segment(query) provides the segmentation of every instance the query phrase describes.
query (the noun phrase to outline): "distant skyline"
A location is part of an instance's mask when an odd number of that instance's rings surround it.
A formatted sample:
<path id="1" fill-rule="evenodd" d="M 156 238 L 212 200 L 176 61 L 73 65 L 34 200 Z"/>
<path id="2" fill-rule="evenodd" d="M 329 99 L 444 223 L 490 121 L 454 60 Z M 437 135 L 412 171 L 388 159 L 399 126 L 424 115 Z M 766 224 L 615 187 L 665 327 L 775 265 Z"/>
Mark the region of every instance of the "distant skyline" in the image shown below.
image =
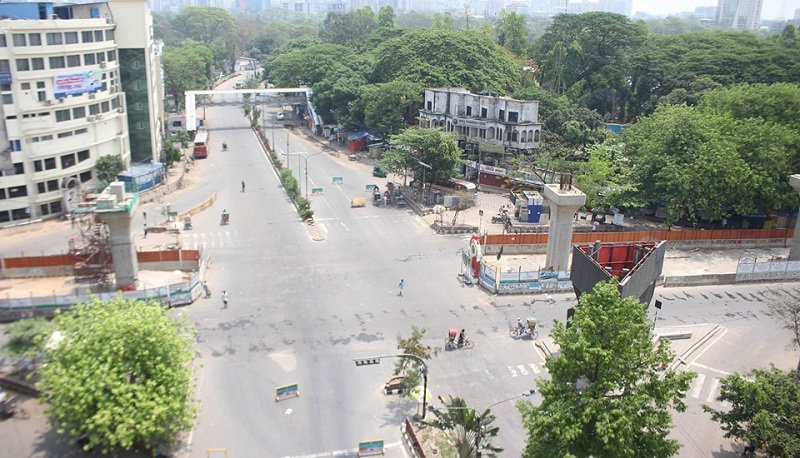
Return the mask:
<path id="1" fill-rule="evenodd" d="M 695 7 L 710 6 L 717 6 L 717 0 L 633 0 L 633 13 L 644 12 L 655 15 L 662 15 L 678 13 L 688 11 L 694 11 Z M 800 0 L 764 0 L 761 19 L 790 19 L 794 17 L 795 10 L 800 9 Z"/>

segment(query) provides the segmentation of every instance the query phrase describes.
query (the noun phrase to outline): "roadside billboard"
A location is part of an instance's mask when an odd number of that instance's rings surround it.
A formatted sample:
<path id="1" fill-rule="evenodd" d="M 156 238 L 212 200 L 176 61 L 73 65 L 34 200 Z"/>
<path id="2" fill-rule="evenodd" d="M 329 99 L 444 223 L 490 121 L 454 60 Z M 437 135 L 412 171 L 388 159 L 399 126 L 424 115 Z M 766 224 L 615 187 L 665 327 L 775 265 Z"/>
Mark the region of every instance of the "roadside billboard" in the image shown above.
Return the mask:
<path id="1" fill-rule="evenodd" d="M 65 74 L 57 74 L 53 76 L 54 84 L 54 96 L 57 98 L 65 97 L 69 95 L 77 95 L 85 93 L 101 91 L 102 85 L 102 72 L 98 70 L 85 71 L 85 72 Z"/>

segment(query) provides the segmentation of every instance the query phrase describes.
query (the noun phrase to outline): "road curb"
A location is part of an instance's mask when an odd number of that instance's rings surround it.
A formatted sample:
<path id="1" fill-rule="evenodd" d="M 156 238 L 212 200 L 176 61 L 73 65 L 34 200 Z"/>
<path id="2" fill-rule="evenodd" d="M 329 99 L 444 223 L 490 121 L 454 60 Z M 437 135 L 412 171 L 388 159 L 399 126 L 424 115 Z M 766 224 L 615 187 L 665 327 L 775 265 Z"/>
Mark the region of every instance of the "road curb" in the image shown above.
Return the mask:
<path id="1" fill-rule="evenodd" d="M 688 357 L 723 329 L 721 325 L 716 325 L 688 349 L 676 358 L 669 366 L 669 370 L 674 370 L 681 365 L 688 365 L 686 361 Z"/>

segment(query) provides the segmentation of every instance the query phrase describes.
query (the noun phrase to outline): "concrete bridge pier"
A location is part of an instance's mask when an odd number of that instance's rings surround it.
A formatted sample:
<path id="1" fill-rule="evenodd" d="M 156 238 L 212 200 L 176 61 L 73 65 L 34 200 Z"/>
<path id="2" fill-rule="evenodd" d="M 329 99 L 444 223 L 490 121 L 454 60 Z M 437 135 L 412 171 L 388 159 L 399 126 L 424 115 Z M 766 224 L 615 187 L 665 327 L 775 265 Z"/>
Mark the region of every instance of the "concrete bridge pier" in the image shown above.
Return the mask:
<path id="1" fill-rule="evenodd" d="M 573 231 L 574 216 L 576 211 L 585 204 L 586 195 L 572 185 L 571 175 L 562 175 L 560 184 L 545 184 L 543 191 L 544 195 L 550 204 L 551 217 L 549 227 L 546 262 L 545 268 L 557 271 L 564 271 L 569 269 L 569 257 L 571 250 L 571 238 Z"/>
<path id="2" fill-rule="evenodd" d="M 132 217 L 138 205 L 138 195 L 134 193 L 125 193 L 124 182 L 112 182 L 98 198 L 95 213 L 98 220 L 106 224 L 109 228 L 111 248 L 115 277 L 115 284 L 117 289 L 126 289 L 131 288 L 135 289 L 138 272 L 138 263 L 131 225 Z"/>

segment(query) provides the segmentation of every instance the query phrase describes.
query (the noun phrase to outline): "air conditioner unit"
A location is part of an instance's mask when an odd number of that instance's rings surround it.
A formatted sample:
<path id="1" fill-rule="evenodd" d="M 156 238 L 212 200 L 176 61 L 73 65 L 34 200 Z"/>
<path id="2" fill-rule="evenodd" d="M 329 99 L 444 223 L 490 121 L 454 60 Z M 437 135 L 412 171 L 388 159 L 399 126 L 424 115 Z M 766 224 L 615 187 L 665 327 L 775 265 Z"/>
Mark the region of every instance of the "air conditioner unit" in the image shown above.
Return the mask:
<path id="1" fill-rule="evenodd" d="M 118 107 L 117 109 L 118 113 L 124 113 L 124 107 Z"/>
<path id="2" fill-rule="evenodd" d="M 88 97 L 91 99 L 95 99 L 96 98 L 96 94 L 94 93 L 89 93 Z"/>
<path id="3" fill-rule="evenodd" d="M 103 118 L 103 115 L 101 113 L 97 113 L 99 114 L 95 115 L 97 120 L 99 120 Z"/>
<path id="4" fill-rule="evenodd" d="M 105 61 L 101 61 L 103 62 L 100 62 L 99 66 L 101 67 L 99 68 L 106 68 L 107 64 Z"/>
<path id="5" fill-rule="evenodd" d="M 90 122 L 91 122 L 95 121 L 96 117 L 97 116 L 91 115 L 87 117 L 87 121 Z"/>
<path id="6" fill-rule="evenodd" d="M 50 106 L 54 103 L 53 102 L 52 100 L 45 100 L 45 102 L 44 102 L 46 106 Z"/>

